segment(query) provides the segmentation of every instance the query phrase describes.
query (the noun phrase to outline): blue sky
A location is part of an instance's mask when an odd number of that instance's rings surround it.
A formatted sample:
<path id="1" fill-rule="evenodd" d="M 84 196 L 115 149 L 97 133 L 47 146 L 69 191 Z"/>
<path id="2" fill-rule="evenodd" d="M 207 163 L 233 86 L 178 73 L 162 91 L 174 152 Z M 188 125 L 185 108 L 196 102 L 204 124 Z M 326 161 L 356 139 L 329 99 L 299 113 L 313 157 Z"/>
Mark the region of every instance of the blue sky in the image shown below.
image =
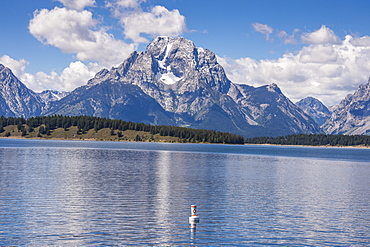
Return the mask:
<path id="1" fill-rule="evenodd" d="M 276 83 L 288 97 L 295 101 L 308 96 L 312 96 L 318 98 L 328 105 L 336 104 L 348 94 L 354 92 L 360 84 L 365 84 L 370 74 L 370 16 L 367 12 L 370 8 L 370 1 L 312 0 L 308 1 L 286 0 L 231 0 L 227 1 L 197 0 L 15 0 L 3 2 L 0 11 L 0 31 L 2 35 L 0 42 L 0 62 L 11 68 L 22 81 L 33 90 L 40 91 L 45 89 L 70 90 L 82 85 L 98 71 L 104 67 L 110 68 L 119 64 L 134 50 L 144 50 L 151 39 L 158 35 L 181 36 L 191 40 L 198 46 L 208 49 L 216 53 L 228 76 L 234 82 L 257 86 Z"/>

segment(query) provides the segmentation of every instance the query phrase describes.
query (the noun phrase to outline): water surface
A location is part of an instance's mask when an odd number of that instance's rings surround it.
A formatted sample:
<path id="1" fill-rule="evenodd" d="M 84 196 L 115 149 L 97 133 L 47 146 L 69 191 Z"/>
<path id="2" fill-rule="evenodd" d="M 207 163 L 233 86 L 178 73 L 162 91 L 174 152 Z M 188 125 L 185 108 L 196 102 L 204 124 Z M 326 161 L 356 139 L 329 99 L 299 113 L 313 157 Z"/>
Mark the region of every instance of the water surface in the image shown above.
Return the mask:
<path id="1" fill-rule="evenodd" d="M 251 245 L 332 246 L 367 245 L 370 241 L 370 149 L 328 148 L 187 144 L 136 143 L 24 140 L 0 139 L 0 246 L 29 245 L 57 245 L 61 246 L 100 245 L 145 245 L 176 246 L 193 245 L 220 246 Z M 189 231 L 190 204 L 196 204 L 201 221 L 197 226 L 196 232 Z"/>

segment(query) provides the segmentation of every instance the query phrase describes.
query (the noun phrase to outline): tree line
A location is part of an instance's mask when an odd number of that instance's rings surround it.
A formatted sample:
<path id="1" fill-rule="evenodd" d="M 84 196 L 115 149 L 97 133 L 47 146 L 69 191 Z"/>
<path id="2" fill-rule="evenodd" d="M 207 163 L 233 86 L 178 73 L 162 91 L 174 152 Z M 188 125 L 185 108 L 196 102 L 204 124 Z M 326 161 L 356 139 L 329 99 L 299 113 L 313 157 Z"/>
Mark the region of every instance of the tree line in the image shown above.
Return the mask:
<path id="1" fill-rule="evenodd" d="M 244 139 L 242 136 L 234 134 L 211 130 L 199 129 L 194 129 L 182 127 L 162 125 L 151 125 L 126 121 L 88 116 L 70 116 L 55 115 L 51 116 L 46 116 L 32 117 L 27 119 L 11 117 L 6 118 L 0 116 L 0 133 L 4 132 L 6 126 L 13 125 L 17 126 L 18 131 L 24 136 L 38 128 L 38 136 L 45 135 L 49 135 L 55 129 L 62 128 L 66 131 L 73 126 L 77 127 L 77 134 L 83 134 L 92 129 L 94 129 L 96 132 L 104 128 L 111 129 L 112 135 L 116 130 L 118 137 L 122 137 L 122 131 L 128 130 L 148 132 L 152 135 L 169 136 L 178 138 L 183 142 L 190 142 L 194 143 L 199 142 L 232 144 L 266 144 L 289 145 L 331 146 L 370 146 L 370 136 L 364 135 L 338 135 L 316 134 L 297 134 L 274 137 L 257 137 Z M 141 141 L 140 136 L 136 136 L 135 141 Z M 11 136 L 8 132 L 4 136 Z"/>
<path id="2" fill-rule="evenodd" d="M 253 144 L 266 144 L 289 145 L 299 145 L 322 146 L 370 146 L 370 136 L 364 135 L 337 135 L 315 134 L 295 134 L 293 135 L 282 136 L 276 137 L 262 137 L 246 138 L 244 143 Z"/>
<path id="3" fill-rule="evenodd" d="M 62 128 L 66 131 L 73 126 L 77 126 L 78 130 L 78 133 L 85 133 L 93 128 L 96 132 L 104 128 L 108 128 L 112 130 L 122 131 L 129 130 L 149 132 L 153 135 L 157 134 L 164 136 L 178 137 L 184 142 L 203 142 L 214 143 L 237 144 L 244 144 L 244 139 L 242 136 L 234 134 L 211 130 L 199 129 L 193 129 L 189 128 L 163 125 L 151 125 L 120 120 L 111 119 L 88 116 L 70 116 L 55 115 L 51 116 L 44 116 L 32 117 L 27 119 L 10 117 L 0 117 L 0 133 L 4 132 L 6 126 L 13 125 L 17 125 L 18 131 L 22 131 L 22 136 L 27 135 L 27 131 L 31 132 L 38 127 L 39 135 L 48 135 L 55 129 Z M 9 136 L 7 132 L 5 136 Z"/>

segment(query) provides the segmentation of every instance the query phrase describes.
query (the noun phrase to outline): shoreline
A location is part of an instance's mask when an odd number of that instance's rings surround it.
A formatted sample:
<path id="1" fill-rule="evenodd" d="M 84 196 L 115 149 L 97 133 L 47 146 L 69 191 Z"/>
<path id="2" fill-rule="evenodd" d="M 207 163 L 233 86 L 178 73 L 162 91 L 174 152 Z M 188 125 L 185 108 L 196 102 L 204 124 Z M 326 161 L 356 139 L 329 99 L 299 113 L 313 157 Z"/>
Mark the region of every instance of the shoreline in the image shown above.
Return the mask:
<path id="1" fill-rule="evenodd" d="M 292 145 L 274 144 L 256 144 L 246 143 L 243 145 L 253 145 L 270 146 L 275 146 L 290 147 L 294 146 L 295 147 L 311 147 L 328 148 L 353 148 L 366 149 L 370 148 L 370 146 L 359 145 L 353 146 L 340 146 L 322 145 Z"/>
<path id="2" fill-rule="evenodd" d="M 54 138 L 56 137 L 51 138 L 29 137 L 16 136 L 12 136 L 6 137 L 0 136 L 0 140 L 3 139 L 19 139 L 40 140 L 51 140 L 72 141 L 84 141 L 113 142 L 147 142 L 149 141 L 140 141 L 120 140 L 100 140 L 96 138 Z M 370 146 L 359 145 L 353 146 L 341 146 L 319 145 L 294 145 L 272 144 L 254 144 L 250 143 L 238 144 L 230 144 L 224 143 L 226 145 L 244 145 L 249 146 L 247 145 L 262 146 L 271 146 L 292 147 L 307 147 L 328 148 L 349 148 L 366 149 L 370 148 Z M 211 143 L 200 142 L 196 143 L 188 142 L 164 141 L 151 141 L 149 142 L 155 143 L 169 143 L 169 144 L 173 143 L 194 144 L 212 144 L 219 145 L 223 143 Z"/>

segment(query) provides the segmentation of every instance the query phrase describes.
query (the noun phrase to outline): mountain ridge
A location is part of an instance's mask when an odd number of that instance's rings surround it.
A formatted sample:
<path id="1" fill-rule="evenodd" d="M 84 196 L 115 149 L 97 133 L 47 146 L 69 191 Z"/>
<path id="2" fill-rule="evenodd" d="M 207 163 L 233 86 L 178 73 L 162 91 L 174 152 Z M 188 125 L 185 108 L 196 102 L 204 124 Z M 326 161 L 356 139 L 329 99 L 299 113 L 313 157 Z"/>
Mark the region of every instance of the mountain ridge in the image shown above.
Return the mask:
<path id="1" fill-rule="evenodd" d="M 149 44 L 144 52 L 134 52 L 119 66 L 110 70 L 103 69 L 94 76 L 87 84 L 75 90 L 58 102 L 51 102 L 50 107 L 43 114 L 85 114 L 102 117 L 129 117 L 122 114 L 125 104 L 125 100 L 121 100 L 121 108 L 113 107 L 115 102 L 108 103 L 111 107 L 102 109 L 103 101 L 107 103 L 107 98 L 116 95 L 113 91 L 126 95 L 126 103 L 133 100 L 135 94 L 140 96 L 144 101 L 151 101 L 146 95 L 155 101 L 162 109 L 156 107 L 154 102 L 148 104 L 153 106 L 156 110 L 146 113 L 138 120 L 152 124 L 158 124 L 160 118 L 165 119 L 160 123 L 195 128 L 215 129 L 221 131 L 229 131 L 246 136 L 251 135 L 259 135 L 265 133 L 269 135 L 297 133 L 320 133 L 320 129 L 312 119 L 306 115 L 287 98 L 282 93 L 276 84 L 256 88 L 234 84 L 228 79 L 224 70 L 218 62 L 215 54 L 207 49 L 196 47 L 192 41 L 181 38 L 157 37 Z M 280 102 L 261 103 L 270 97 Z M 141 108 L 135 109 L 135 113 L 145 111 Z M 279 125 L 274 121 L 278 115 Z M 251 103 L 251 98 L 260 102 Z M 80 100 L 77 105 L 75 100 L 76 97 Z M 110 112 L 106 115 L 102 115 L 102 112 Z M 69 104 L 70 108 L 66 109 L 65 105 Z M 153 117 L 159 114 L 162 116 L 157 118 Z M 130 90 L 137 93 L 130 94 Z M 263 98 L 257 95 L 264 94 Z M 101 92 L 106 92 L 105 97 Z M 127 119 L 131 122 L 135 119 Z M 258 113 L 254 114 L 257 109 Z"/>
<path id="2" fill-rule="evenodd" d="M 347 97 L 341 101 L 339 105 L 333 107 L 333 111 L 329 119 L 324 123 L 322 127 L 326 133 L 331 134 L 335 134 L 358 135 L 362 134 L 369 135 L 370 133 L 370 77 L 368 83 L 360 85 L 356 91 L 352 94 L 347 95 Z"/>
<path id="3" fill-rule="evenodd" d="M 4 66 L 5 65 L 0 64 L 0 115 L 6 116 L 19 117 L 29 117 L 33 116 L 40 115 L 45 104 L 39 96 L 34 92 L 26 87 L 13 73 L 9 68 Z"/>
<path id="4" fill-rule="evenodd" d="M 217 61 L 216 55 L 208 49 L 196 47 L 192 41 L 181 38 L 173 38 L 160 36 L 154 39 L 147 47 L 145 51 L 139 52 L 135 51 L 117 67 L 101 70 L 83 86 L 77 88 L 59 100 L 42 101 L 39 94 L 35 96 L 40 103 L 39 110 L 24 116 L 61 114 L 62 115 L 85 115 L 119 119 L 150 124 L 171 125 L 186 127 L 207 129 L 230 132 L 248 137 L 266 135 L 273 136 L 300 133 L 323 133 L 315 121 L 294 104 L 285 96 L 277 85 L 273 83 L 259 87 L 237 84 L 230 81 L 221 65 Z M 19 85 L 22 82 L 14 80 Z"/>

